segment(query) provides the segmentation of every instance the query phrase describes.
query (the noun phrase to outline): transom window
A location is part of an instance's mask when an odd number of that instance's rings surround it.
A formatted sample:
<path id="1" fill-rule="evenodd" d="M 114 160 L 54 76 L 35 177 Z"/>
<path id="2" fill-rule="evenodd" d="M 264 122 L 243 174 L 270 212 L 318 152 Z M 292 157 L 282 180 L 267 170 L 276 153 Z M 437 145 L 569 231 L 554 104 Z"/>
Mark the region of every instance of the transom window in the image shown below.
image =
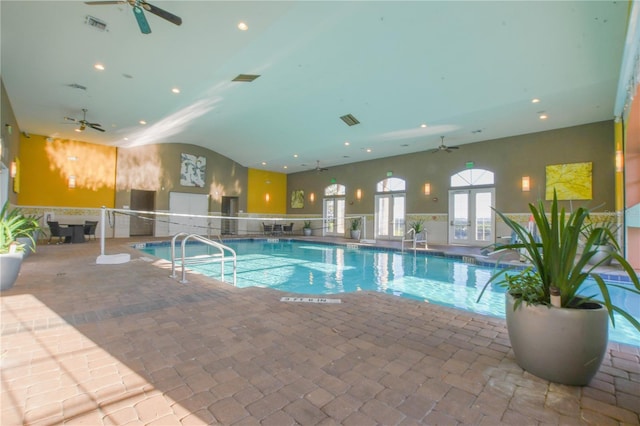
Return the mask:
<path id="1" fill-rule="evenodd" d="M 467 187 L 471 186 L 494 185 L 494 173 L 490 171 L 482 169 L 466 169 L 451 176 L 451 187 Z"/>
<path id="2" fill-rule="evenodd" d="M 346 188 L 344 185 L 336 184 L 331 184 L 325 188 L 325 193 L 324 191 L 325 196 L 336 196 L 345 195 L 346 193 Z"/>
<path id="3" fill-rule="evenodd" d="M 377 183 L 376 192 L 387 192 L 406 191 L 406 184 L 404 180 L 399 178 L 389 178 L 381 180 Z"/>

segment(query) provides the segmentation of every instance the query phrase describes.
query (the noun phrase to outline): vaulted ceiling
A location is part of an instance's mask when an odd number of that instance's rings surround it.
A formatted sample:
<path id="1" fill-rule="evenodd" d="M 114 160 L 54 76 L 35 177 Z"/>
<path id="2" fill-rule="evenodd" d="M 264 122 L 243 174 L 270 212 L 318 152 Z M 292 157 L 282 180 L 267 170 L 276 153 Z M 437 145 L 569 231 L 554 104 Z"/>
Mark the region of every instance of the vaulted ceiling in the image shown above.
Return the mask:
<path id="1" fill-rule="evenodd" d="M 131 4 L 88 5 L 80 1 L 4 1 L 0 2 L 1 26 L 1 75 L 22 132 L 122 147 L 153 143 L 179 142 L 204 146 L 249 167 L 287 173 L 313 169 L 318 161 L 324 167 L 437 148 L 443 136 L 445 145 L 458 145 L 612 119 L 627 24 L 628 1 L 595 1 L 157 1 L 152 4 L 183 19 L 180 27 L 143 8 L 151 33 L 142 35 Z M 86 121 L 100 124 L 105 133 L 88 127 L 81 133 L 74 132 L 86 109 Z M 232 81 L 240 74 L 259 75 L 253 82 Z M 360 123 L 349 127 L 340 117 L 351 113 Z M 249 27 L 243 31 L 237 25 L 242 22 Z"/>

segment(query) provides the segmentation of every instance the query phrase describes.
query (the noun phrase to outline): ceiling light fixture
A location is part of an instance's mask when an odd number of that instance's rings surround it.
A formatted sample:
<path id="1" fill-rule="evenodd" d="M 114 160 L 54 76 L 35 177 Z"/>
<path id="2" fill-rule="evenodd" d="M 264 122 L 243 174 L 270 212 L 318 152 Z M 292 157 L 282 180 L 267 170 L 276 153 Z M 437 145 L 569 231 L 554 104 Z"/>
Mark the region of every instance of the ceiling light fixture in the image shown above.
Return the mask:
<path id="1" fill-rule="evenodd" d="M 537 98 L 533 98 L 531 101 L 531 103 L 539 103 L 540 101 L 541 100 Z"/>
<path id="2" fill-rule="evenodd" d="M 244 22 L 240 22 L 237 27 L 242 31 L 244 31 L 248 30 L 248 25 Z"/>
<path id="3" fill-rule="evenodd" d="M 105 68 L 104 65 L 100 63 L 96 63 L 94 66 L 95 69 L 98 70 L 102 71 L 106 69 Z"/>
<path id="4" fill-rule="evenodd" d="M 345 141 L 344 144 L 346 146 L 350 146 L 350 142 L 349 141 Z"/>
<path id="5" fill-rule="evenodd" d="M 180 89 L 176 87 L 175 87 L 171 89 L 172 92 L 176 94 L 179 94 L 180 93 Z"/>
<path id="6" fill-rule="evenodd" d="M 539 119 L 542 120 L 546 120 L 548 117 L 549 116 L 545 113 L 543 113 L 539 115 Z"/>
<path id="7" fill-rule="evenodd" d="M 426 123 L 425 125 L 424 123 L 420 125 L 421 128 L 425 128 L 428 127 Z"/>
<path id="8" fill-rule="evenodd" d="M 144 125 L 148 124 L 147 123 L 145 120 L 141 120 L 140 119 L 139 124 Z"/>

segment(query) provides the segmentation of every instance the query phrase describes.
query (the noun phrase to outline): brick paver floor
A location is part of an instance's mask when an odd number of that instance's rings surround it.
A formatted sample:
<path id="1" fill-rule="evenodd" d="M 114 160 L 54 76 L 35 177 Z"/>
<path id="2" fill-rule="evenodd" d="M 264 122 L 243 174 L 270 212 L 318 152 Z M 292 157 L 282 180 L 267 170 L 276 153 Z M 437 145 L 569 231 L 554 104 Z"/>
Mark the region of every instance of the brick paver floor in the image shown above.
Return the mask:
<path id="1" fill-rule="evenodd" d="M 165 264 L 148 259 L 122 245 L 128 240 L 108 240 L 107 253 L 132 252 L 132 262 L 118 265 L 96 265 L 99 242 L 69 245 L 40 245 L 38 252 L 25 259 L 16 287 L 1 294 L 1 422 L 3 426 L 24 424 L 43 425 L 68 424 L 109 425 L 307 425 L 516 424 L 640 424 L 640 348 L 612 343 L 600 371 L 588 387 L 572 387 L 553 384 L 526 373 L 515 364 L 503 320 L 377 293 L 340 294 L 341 304 L 281 302 L 282 293 L 266 289 L 239 289 L 193 274 L 185 285 L 170 277 Z"/>

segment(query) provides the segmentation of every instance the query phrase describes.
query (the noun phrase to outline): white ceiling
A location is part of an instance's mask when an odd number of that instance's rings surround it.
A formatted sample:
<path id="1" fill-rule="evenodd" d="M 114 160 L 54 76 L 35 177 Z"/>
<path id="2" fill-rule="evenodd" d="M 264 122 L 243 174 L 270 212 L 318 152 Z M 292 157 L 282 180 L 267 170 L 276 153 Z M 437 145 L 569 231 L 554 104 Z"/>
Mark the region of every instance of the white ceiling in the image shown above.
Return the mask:
<path id="1" fill-rule="evenodd" d="M 612 119 L 625 35 L 628 1 L 494 1 L 157 1 L 151 3 L 184 19 L 179 27 L 145 11 L 152 33 L 141 35 L 129 4 L 90 6 L 78 1 L 0 1 L 1 26 L 1 74 L 21 131 L 36 134 L 123 147 L 151 143 L 178 142 L 204 146 L 249 167 L 287 173 L 313 169 L 318 159 L 323 167 L 437 148 L 443 135 L 447 145 L 456 145 Z M 82 118 L 82 108 L 88 108 L 87 121 L 101 123 L 106 133 L 88 129 L 79 135 L 64 117 Z M 106 22 L 106 32 L 84 24 L 87 14 Z M 230 82 L 239 74 L 260 74 L 253 83 Z M 350 128 L 338 117 L 352 113 L 361 123 Z M 237 23 L 246 21 L 249 31 L 239 31 Z M 97 61 L 105 65 L 104 72 L 92 68 Z M 546 121 L 537 117 L 542 110 L 550 116 Z M 86 90 L 69 87 L 70 83 L 85 86 Z M 181 94 L 172 94 L 171 88 L 180 87 Z"/>

